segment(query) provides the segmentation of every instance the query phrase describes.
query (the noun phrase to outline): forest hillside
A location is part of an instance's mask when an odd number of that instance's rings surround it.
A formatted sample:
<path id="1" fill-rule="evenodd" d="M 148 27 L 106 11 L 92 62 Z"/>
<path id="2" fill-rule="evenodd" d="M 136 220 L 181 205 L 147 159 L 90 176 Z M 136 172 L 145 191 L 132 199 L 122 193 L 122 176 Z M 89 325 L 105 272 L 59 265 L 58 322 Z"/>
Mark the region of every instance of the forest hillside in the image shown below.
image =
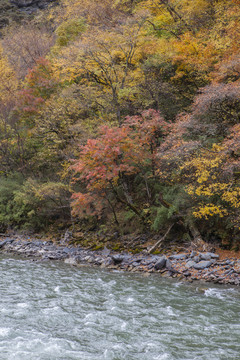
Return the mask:
<path id="1" fill-rule="evenodd" d="M 0 0 L 1 18 L 0 65 L 0 232 L 10 228 L 25 228 L 39 231 L 54 225 L 80 231 L 110 232 L 122 235 L 133 234 L 174 232 L 186 240 L 203 239 L 210 242 L 216 241 L 222 246 L 238 249 L 240 245 L 240 59 L 239 51 L 240 37 L 239 25 L 240 0 L 59 0 L 46 6 L 46 2 Z"/>

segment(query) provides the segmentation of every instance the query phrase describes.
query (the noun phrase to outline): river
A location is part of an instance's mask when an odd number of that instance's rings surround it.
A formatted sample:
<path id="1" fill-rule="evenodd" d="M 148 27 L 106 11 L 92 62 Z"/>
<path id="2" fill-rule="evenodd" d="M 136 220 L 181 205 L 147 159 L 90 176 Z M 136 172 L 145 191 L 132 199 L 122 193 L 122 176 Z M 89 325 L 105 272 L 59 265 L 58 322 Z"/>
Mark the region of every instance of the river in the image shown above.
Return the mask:
<path id="1" fill-rule="evenodd" d="M 63 263 L 51 262 L 41 263 L 13 258 L 0 257 L 0 360 L 69 360 L 73 359 L 82 360 L 177 360 L 236 360 L 240 359 L 240 289 L 236 288 L 201 284 L 184 284 L 155 275 L 148 277 L 141 275 L 117 272 L 110 272 L 96 268 L 73 268 Z"/>

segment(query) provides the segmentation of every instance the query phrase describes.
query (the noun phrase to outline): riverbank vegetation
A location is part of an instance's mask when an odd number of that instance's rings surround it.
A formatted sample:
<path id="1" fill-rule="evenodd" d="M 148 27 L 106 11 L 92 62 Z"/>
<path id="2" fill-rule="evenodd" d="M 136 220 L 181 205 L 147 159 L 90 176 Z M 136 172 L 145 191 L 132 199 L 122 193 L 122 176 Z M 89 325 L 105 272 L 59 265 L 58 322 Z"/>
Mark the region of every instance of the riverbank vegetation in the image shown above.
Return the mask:
<path id="1" fill-rule="evenodd" d="M 54 224 L 76 231 L 112 232 L 124 235 L 134 233 L 170 233 L 177 230 L 185 240 L 214 241 L 228 247 L 239 248 L 240 224 L 240 115 L 239 0 L 233 0 L 131 0 L 115 1 L 62 0 L 55 6 L 37 13 L 33 19 L 16 23 L 12 21 L 2 29 L 0 45 L 0 224 L 3 232 L 10 227 L 42 229 Z"/>

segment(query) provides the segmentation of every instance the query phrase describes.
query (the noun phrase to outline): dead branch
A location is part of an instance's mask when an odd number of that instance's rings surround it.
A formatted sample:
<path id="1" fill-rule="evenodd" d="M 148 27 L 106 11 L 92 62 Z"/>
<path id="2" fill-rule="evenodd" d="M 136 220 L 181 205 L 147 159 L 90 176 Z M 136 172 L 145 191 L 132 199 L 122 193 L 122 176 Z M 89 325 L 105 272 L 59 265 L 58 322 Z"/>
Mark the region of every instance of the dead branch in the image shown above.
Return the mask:
<path id="1" fill-rule="evenodd" d="M 149 254 L 155 251 L 164 241 L 172 228 L 174 224 L 171 224 L 162 238 L 155 243 L 148 251 L 148 255 Z"/>

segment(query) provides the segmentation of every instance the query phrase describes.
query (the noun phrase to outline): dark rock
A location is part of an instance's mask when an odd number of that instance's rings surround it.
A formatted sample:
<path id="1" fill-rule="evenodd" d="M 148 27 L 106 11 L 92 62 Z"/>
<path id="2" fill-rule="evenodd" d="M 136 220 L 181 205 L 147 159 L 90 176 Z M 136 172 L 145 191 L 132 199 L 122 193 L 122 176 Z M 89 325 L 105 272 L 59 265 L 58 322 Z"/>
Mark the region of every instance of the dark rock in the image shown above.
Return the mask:
<path id="1" fill-rule="evenodd" d="M 29 8 L 29 7 L 42 9 L 47 7 L 48 3 L 56 1 L 57 0 L 11 0 L 11 3 L 15 5 L 19 8 Z"/>
<path id="2" fill-rule="evenodd" d="M 0 248 L 4 247 L 6 244 L 11 243 L 15 240 L 13 239 L 5 239 L 4 241 L 0 242 Z"/>
<path id="3" fill-rule="evenodd" d="M 166 261 L 166 265 L 165 266 L 167 270 L 172 270 L 172 263 L 168 258 Z"/>
<path id="4" fill-rule="evenodd" d="M 66 258 L 67 256 L 67 254 L 57 253 L 51 253 L 47 254 L 44 256 L 51 260 L 61 260 Z"/>
<path id="5" fill-rule="evenodd" d="M 183 260 L 187 259 L 188 256 L 185 254 L 176 254 L 178 255 L 173 255 L 169 256 L 169 259 L 172 260 Z"/>
<path id="6" fill-rule="evenodd" d="M 165 256 L 160 257 L 159 259 L 154 266 L 155 270 L 160 270 L 164 268 L 166 264 L 166 260 L 167 261 Z"/>
<path id="7" fill-rule="evenodd" d="M 101 265 L 103 263 L 103 259 L 101 257 L 97 257 L 94 262 L 96 265 Z"/>
<path id="8" fill-rule="evenodd" d="M 118 264 L 122 263 L 124 259 L 124 256 L 120 255 L 114 255 L 113 254 L 112 259 L 115 265 Z"/>
<path id="9" fill-rule="evenodd" d="M 212 261 L 200 261 L 200 262 L 194 265 L 193 267 L 198 270 L 200 270 L 210 267 L 212 265 Z"/>

